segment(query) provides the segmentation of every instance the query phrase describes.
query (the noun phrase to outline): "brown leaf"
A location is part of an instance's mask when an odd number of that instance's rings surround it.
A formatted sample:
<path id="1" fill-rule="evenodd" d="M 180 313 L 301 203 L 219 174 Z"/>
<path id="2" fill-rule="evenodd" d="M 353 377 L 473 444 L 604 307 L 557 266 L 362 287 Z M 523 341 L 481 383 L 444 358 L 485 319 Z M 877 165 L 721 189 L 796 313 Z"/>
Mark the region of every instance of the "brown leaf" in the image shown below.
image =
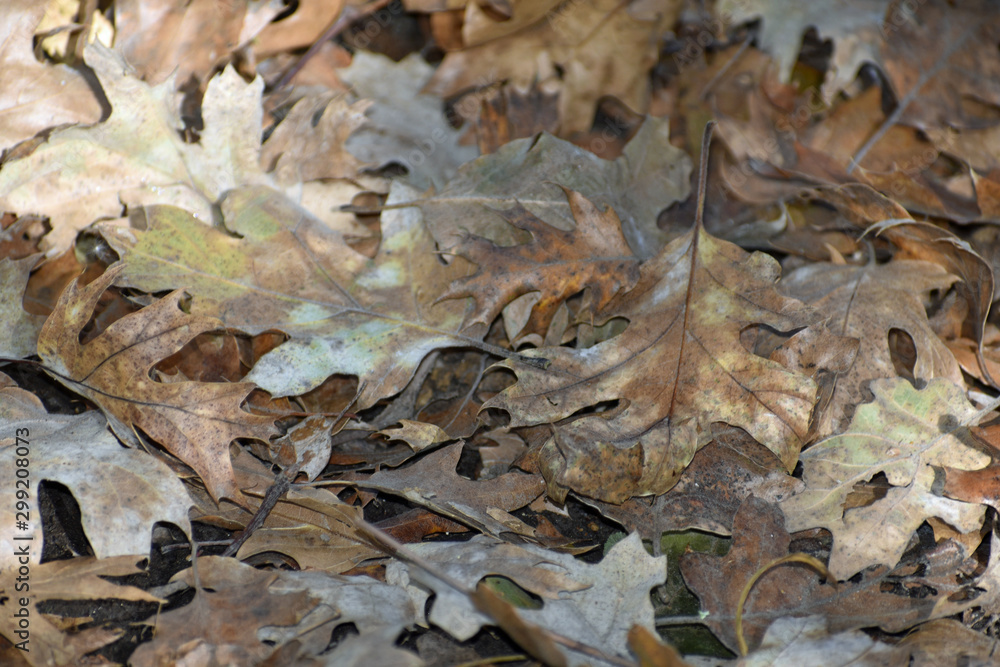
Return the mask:
<path id="1" fill-rule="evenodd" d="M 93 627 L 72 633 L 65 633 L 38 609 L 38 603 L 53 600 L 92 600 L 110 599 L 161 603 L 165 601 L 138 588 L 131 586 L 113 584 L 102 577 L 123 577 L 143 572 L 135 565 L 138 559 L 133 556 L 120 556 L 115 558 L 99 559 L 87 557 L 56 561 L 31 566 L 26 585 L 23 577 L 19 585 L 17 567 L 5 568 L 0 572 L 0 590 L 4 593 L 0 616 L 0 634 L 16 645 L 23 642 L 24 656 L 31 665 L 39 667 L 54 665 L 80 665 L 85 654 L 96 650 L 117 639 L 120 633 L 101 627 Z M 28 628 L 19 628 L 19 613 L 23 609 L 27 614 Z"/>
<path id="2" fill-rule="evenodd" d="M 856 581 L 837 583 L 821 582 L 821 576 L 809 568 L 788 564 L 772 568 L 758 579 L 744 605 L 743 628 L 749 647 L 757 645 L 769 624 L 780 618 L 818 615 L 824 618 L 827 633 L 877 626 L 889 632 L 896 632 L 933 617 L 939 605 L 960 590 L 956 568 L 962 557 L 951 543 L 946 543 L 922 559 L 919 566 L 901 565 L 893 570 L 883 567 L 863 571 Z M 756 572 L 778 558 L 788 555 L 790 542 L 780 510 L 773 504 L 751 497 L 746 500 L 737 515 L 733 529 L 734 540 L 728 555 L 717 556 L 692 552 L 681 557 L 681 569 L 687 584 L 698 596 L 709 615 L 705 622 L 719 639 L 733 650 L 737 649 L 734 618 L 743 587 Z M 910 596 L 894 592 L 926 585 L 932 591 L 925 596 Z"/>
<path id="3" fill-rule="evenodd" d="M 988 505 L 1000 512 L 1000 436 L 1000 425 L 994 424 L 981 427 L 971 427 L 969 431 L 991 457 L 989 465 L 980 469 L 970 470 L 950 467 L 946 465 L 935 468 L 936 475 L 932 491 L 936 494 L 964 502 Z"/>
<path id="4" fill-rule="evenodd" d="M 140 646 L 130 658 L 130 663 L 139 667 L 178 663 L 187 660 L 205 661 L 212 660 L 217 664 L 256 665 L 274 652 L 273 642 L 267 644 L 258 637 L 261 628 L 269 626 L 294 626 L 319 604 L 319 600 L 303 589 L 290 592 L 272 592 L 269 588 L 279 580 L 280 573 L 260 571 L 231 558 L 199 557 L 193 568 L 185 570 L 174 577 L 174 581 L 183 581 L 196 587 L 195 599 L 187 605 L 156 616 L 153 623 L 156 631 L 153 640 Z"/>
<path id="5" fill-rule="evenodd" d="M 780 269 L 774 260 L 760 253 L 748 254 L 734 245 L 713 238 L 699 226 L 666 247 L 658 256 L 642 265 L 639 281 L 631 291 L 616 298 L 596 316 L 598 323 L 616 315 L 630 319 L 625 333 L 587 349 L 541 348 L 524 354 L 549 360 L 546 370 L 529 368 L 507 360 L 497 365 L 515 371 L 519 382 L 484 405 L 509 411 L 512 427 L 553 422 L 605 401 L 620 401 L 617 409 L 581 418 L 557 428 L 555 436 L 541 450 L 543 470 L 551 490 L 555 484 L 601 500 L 619 503 L 634 495 L 663 494 L 673 486 L 698 449 L 710 440 L 709 424 L 722 421 L 742 428 L 774 452 L 788 470 L 794 465 L 808 427 L 817 385 L 809 378 L 746 351 L 740 343 L 740 331 L 754 324 L 764 324 L 782 332 L 808 325 L 813 313 L 798 301 L 780 296 L 773 287 Z"/>
<path id="6" fill-rule="evenodd" d="M 358 486 L 400 495 L 415 503 L 492 535 L 510 532 L 531 536 L 531 528 L 508 513 L 528 504 L 543 492 L 544 483 L 538 476 L 515 472 L 510 472 L 492 479 L 473 481 L 458 475 L 455 471 L 464 445 L 460 442 L 429 453 L 407 467 L 394 470 L 383 469 L 368 477 L 357 481 Z"/>
<path id="7" fill-rule="evenodd" d="M 639 278 L 639 260 L 632 253 L 622 233 L 620 220 L 610 207 L 602 211 L 580 194 L 563 188 L 577 226 L 574 230 L 564 231 L 546 224 L 518 203 L 515 208 L 498 213 L 513 226 L 532 235 L 531 243 L 504 248 L 480 236 L 469 236 L 452 251 L 477 264 L 480 268 L 475 274 L 455 281 L 439 299 L 475 297 L 477 309 L 466 317 L 466 326 L 479 325 L 488 327 L 504 307 L 517 297 L 533 292 L 540 294 L 529 319 L 518 335 L 525 333 L 545 334 L 557 309 L 568 297 L 589 288 L 591 308 L 600 310 L 620 291 L 631 289 Z"/>
<path id="8" fill-rule="evenodd" d="M 234 481 L 229 452 L 230 442 L 239 437 L 267 439 L 276 433 L 272 419 L 251 415 L 238 407 L 254 387 L 248 383 L 216 383 L 180 382 L 166 384 L 152 380 L 151 369 L 158 361 L 176 352 L 196 335 L 223 326 L 217 319 L 184 314 L 177 306 L 183 292 L 174 292 L 139 312 L 118 320 L 87 345 L 81 345 L 78 338 L 102 293 L 115 281 L 124 267 L 118 265 L 84 288 L 76 283 L 67 288 L 39 335 L 38 352 L 50 374 L 72 390 L 90 399 L 102 409 L 117 436 L 132 447 L 140 444 L 132 428 L 138 428 L 197 471 L 216 500 L 224 496 L 238 502 L 243 498 Z"/>

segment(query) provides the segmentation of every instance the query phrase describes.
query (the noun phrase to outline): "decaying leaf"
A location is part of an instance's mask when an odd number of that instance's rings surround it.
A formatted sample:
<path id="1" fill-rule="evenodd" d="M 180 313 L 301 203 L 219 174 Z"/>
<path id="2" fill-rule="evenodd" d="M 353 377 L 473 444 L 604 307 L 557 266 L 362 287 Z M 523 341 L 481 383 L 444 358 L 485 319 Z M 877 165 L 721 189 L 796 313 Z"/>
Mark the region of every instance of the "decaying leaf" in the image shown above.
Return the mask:
<path id="1" fill-rule="evenodd" d="M 192 503 L 182 483 L 164 463 L 143 452 L 123 448 L 107 429 L 107 421 L 97 411 L 74 416 L 49 414 L 32 394 L 16 388 L 2 388 L 0 399 L 5 405 L 0 411 L 0 464 L 2 468 L 0 489 L 12 498 L 22 498 L 17 489 L 24 491 L 28 527 L 15 530 L 14 516 L 0 528 L 0 542 L 6 553 L 0 564 L 0 571 L 16 565 L 8 554 L 17 553 L 18 546 L 30 546 L 30 563 L 39 563 L 42 553 L 42 516 L 39 503 L 39 484 L 44 481 L 61 483 L 74 495 L 80 508 L 82 527 L 97 558 L 149 554 L 152 527 L 159 521 L 171 522 L 191 535 L 188 510 Z M 29 489 L 16 474 L 18 460 L 29 463 Z"/>
<path id="2" fill-rule="evenodd" d="M 793 467 L 807 431 L 816 388 L 812 379 L 748 352 L 740 343 L 740 331 L 759 323 L 786 332 L 808 325 L 814 315 L 799 301 L 781 296 L 773 288 L 780 269 L 772 258 L 759 253 L 748 254 L 734 245 L 713 238 L 699 226 L 671 243 L 655 258 L 641 265 L 639 281 L 631 291 L 614 299 L 594 319 L 600 323 L 616 315 L 630 320 L 624 334 L 585 349 L 548 348 L 526 351 L 525 356 L 546 358 L 550 364 L 542 371 L 509 360 L 498 364 L 516 372 L 519 382 L 485 404 L 511 413 L 511 426 L 553 422 L 605 401 L 619 401 L 619 407 L 560 426 L 541 451 L 542 469 L 551 487 L 566 487 L 599 500 L 621 502 L 634 495 L 658 495 L 670 490 L 699 447 L 710 441 L 709 425 L 721 421 L 744 429 L 778 456 L 788 470 Z"/>
<path id="3" fill-rule="evenodd" d="M 510 472 L 491 479 L 474 481 L 459 476 L 456 470 L 463 444 L 457 443 L 428 454 L 409 466 L 393 470 L 383 469 L 357 482 L 359 486 L 400 495 L 415 503 L 494 536 L 507 532 L 530 536 L 535 532 L 526 524 L 508 513 L 525 506 L 540 495 L 544 489 L 544 483 L 539 477 L 518 472 Z"/>
<path id="4" fill-rule="evenodd" d="M 191 567 L 173 578 L 196 588 L 195 598 L 189 605 L 152 617 L 149 622 L 156 628 L 155 639 L 140 646 L 131 657 L 130 662 L 137 667 L 142 667 L 191 661 L 195 664 L 259 664 L 275 652 L 277 647 L 260 636 L 261 629 L 268 626 L 287 627 L 296 625 L 321 603 L 304 588 L 291 591 L 272 590 L 272 585 L 280 579 L 282 573 L 261 571 L 231 558 L 202 557 Z"/>
<path id="5" fill-rule="evenodd" d="M 591 308 L 602 309 L 618 291 L 630 289 L 638 279 L 639 261 L 631 252 L 622 234 L 620 220 L 610 208 L 602 212 L 579 193 L 566 190 L 566 195 L 577 226 L 572 231 L 562 231 L 541 221 L 519 203 L 512 209 L 498 213 L 513 226 L 532 235 L 532 243 L 505 248 L 481 237 L 471 236 L 451 251 L 477 264 L 480 268 L 476 273 L 454 282 L 440 300 L 470 296 L 476 299 L 477 308 L 467 319 L 466 326 L 479 325 L 488 327 L 504 307 L 517 297 L 534 292 L 540 293 L 530 317 L 520 331 L 545 334 L 557 310 L 567 298 L 585 289 L 589 290 Z"/>
<path id="6" fill-rule="evenodd" d="M 361 385 L 356 408 L 363 409 L 402 390 L 426 354 L 439 347 L 476 345 L 478 341 L 458 334 L 466 308 L 461 301 L 433 303 L 450 281 L 466 273 L 467 267 L 460 261 L 445 267 L 432 253 L 433 243 L 417 210 L 408 208 L 382 214 L 382 238 L 376 258 L 372 261 L 346 244 L 343 237 L 276 192 L 265 187 L 230 191 L 223 206 L 227 228 L 241 238 L 202 224 L 183 211 L 173 208 L 150 208 L 146 215 L 146 232 L 106 226 L 101 230 L 126 261 L 120 282 L 152 292 L 184 286 L 194 297 L 191 312 L 219 318 L 225 326 L 253 334 L 281 330 L 291 339 L 260 359 L 246 378 L 278 397 L 306 393 L 334 373 L 357 375 Z M 395 184 L 390 204 L 411 193 L 401 184 Z"/>
<path id="7" fill-rule="evenodd" d="M 935 496 L 931 491 L 935 475 L 933 466 L 946 466 L 973 471 L 986 465 L 990 459 L 974 447 L 968 429 L 979 415 L 960 389 L 945 379 L 932 379 L 922 391 L 900 378 L 872 382 L 875 401 L 859 406 L 849 428 L 812 446 L 801 455 L 805 490 L 782 503 L 789 531 L 825 526 L 835 538 L 829 568 L 839 579 L 847 578 L 864 568 L 876 564 L 895 565 L 903 553 L 914 530 L 928 517 L 939 517 L 962 533 L 980 529 L 984 507 Z M 856 484 L 869 481 L 878 474 L 884 474 L 890 486 L 884 496 L 867 505 L 844 510 L 844 502 Z"/>
<path id="8" fill-rule="evenodd" d="M 101 115 L 101 105 L 82 74 L 67 65 L 55 65 L 38 62 L 33 54 L 32 43 L 33 33 L 45 11 L 46 4 L 32 0 L 11 0 L 0 5 L 0 65 L 3 71 L 0 86 L 0 145 L 5 148 L 32 137 L 38 132 L 66 124 L 86 124 L 98 121 Z"/>
<path id="9" fill-rule="evenodd" d="M 102 627 L 91 627 L 67 634 L 52 621 L 60 617 L 42 614 L 38 603 L 54 600 L 95 600 L 108 599 L 160 603 L 164 601 L 136 587 L 111 583 L 102 577 L 122 577 L 139 573 L 136 556 L 120 556 L 113 558 L 98 559 L 87 557 L 31 565 L 26 581 L 16 568 L 0 570 L 0 635 L 18 647 L 22 657 L 33 667 L 45 667 L 82 664 L 85 655 L 102 647 L 118 638 L 121 633 Z M 72 619 L 78 624 L 89 622 L 89 618 Z M 26 626 L 19 623 L 22 618 L 27 618 Z"/>
<path id="10" fill-rule="evenodd" d="M 614 655 L 627 656 L 627 634 L 637 624 L 653 632 L 653 612 L 647 591 L 665 580 L 665 558 L 648 555 L 636 533 L 614 546 L 597 565 L 588 565 L 564 554 L 558 554 L 529 545 L 519 546 L 481 537 L 460 544 L 428 543 L 409 546 L 413 551 L 451 577 L 471 589 L 486 575 L 501 575 L 542 598 L 541 609 L 519 609 L 518 613 L 524 621 Z M 386 574 L 390 581 L 406 584 L 413 579 L 437 594 L 428 619 L 460 640 L 473 636 L 490 619 L 480 613 L 469 598 L 407 566 L 394 563 Z M 606 664 L 572 651 L 565 651 L 569 665 Z"/>
<path id="11" fill-rule="evenodd" d="M 66 289 L 39 335 L 38 352 L 50 374 L 73 391 L 87 397 L 102 409 L 116 435 L 131 446 L 138 446 L 140 441 L 133 428 L 140 429 L 199 473 L 216 501 L 223 496 L 240 502 L 241 494 L 234 481 L 228 446 L 239 437 L 266 439 L 275 434 L 273 419 L 252 415 L 241 410 L 239 406 L 253 388 L 249 383 L 156 382 L 151 374 L 153 365 L 180 349 L 197 335 L 223 326 L 217 319 L 185 314 L 177 305 L 183 294 L 177 291 L 148 307 L 117 321 L 85 346 L 79 343 L 79 333 L 90 319 L 98 299 L 126 267 L 118 265 L 84 288 L 77 282 Z"/>

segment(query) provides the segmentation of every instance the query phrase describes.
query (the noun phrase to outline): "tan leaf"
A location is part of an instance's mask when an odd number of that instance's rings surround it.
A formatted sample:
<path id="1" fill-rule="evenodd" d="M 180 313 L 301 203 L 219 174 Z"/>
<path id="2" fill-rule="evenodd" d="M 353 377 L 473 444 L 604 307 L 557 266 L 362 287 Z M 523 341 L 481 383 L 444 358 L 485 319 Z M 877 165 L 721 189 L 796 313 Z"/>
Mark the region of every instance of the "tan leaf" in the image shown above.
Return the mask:
<path id="1" fill-rule="evenodd" d="M 102 409 L 117 436 L 134 447 L 140 443 L 132 428 L 137 427 L 193 468 L 216 499 L 225 497 L 240 501 L 242 497 L 234 481 L 229 452 L 230 443 L 237 437 L 267 439 L 276 433 L 272 419 L 251 415 L 238 407 L 254 386 L 248 383 L 156 382 L 150 374 L 155 363 L 179 350 L 196 335 L 223 326 L 217 319 L 184 314 L 177 305 L 183 294 L 176 291 L 143 310 L 120 319 L 85 346 L 79 343 L 79 334 L 92 315 L 97 300 L 125 268 L 118 265 L 84 288 L 75 283 L 66 289 L 39 335 L 38 352 L 50 373 L 69 388 L 91 400 Z"/>
<path id="2" fill-rule="evenodd" d="M 870 385 L 876 400 L 858 407 L 848 430 L 811 446 L 801 457 L 805 490 L 782 502 L 789 531 L 825 526 L 835 538 L 828 568 L 839 579 L 845 579 L 866 567 L 877 564 L 895 565 L 904 551 L 914 530 L 928 517 L 939 517 L 961 532 L 979 531 L 985 507 L 944 498 L 931 493 L 935 480 L 934 466 L 973 470 L 987 466 L 989 457 L 970 446 L 968 428 L 979 415 L 960 388 L 945 379 L 933 379 L 920 391 L 902 378 L 877 380 Z M 857 483 L 869 481 L 879 473 L 885 474 L 890 485 L 885 495 L 862 507 L 845 510 L 843 505 Z"/>
<path id="3" fill-rule="evenodd" d="M 16 260 L 6 258 L 0 259 L 0 329 L 4 334 L 0 347 L 0 357 L 4 357 L 20 359 L 35 354 L 36 340 L 43 321 L 41 317 L 27 313 L 22 306 L 30 272 L 38 261 L 39 254 Z"/>
<path id="4" fill-rule="evenodd" d="M 6 149 L 45 130 L 65 124 L 85 124 L 97 122 L 101 116 L 101 107 L 96 96 L 81 73 L 66 65 L 52 65 L 39 62 L 34 56 L 32 46 L 33 32 L 44 14 L 47 3 L 31 0 L 10 0 L 0 4 L 0 70 L 4 71 L 0 83 L 0 146 Z"/>
<path id="5" fill-rule="evenodd" d="M 740 343 L 741 330 L 759 323 L 784 332 L 805 326 L 814 315 L 799 301 L 780 296 L 773 287 L 780 269 L 772 258 L 760 253 L 748 254 L 732 244 L 713 238 L 699 226 L 671 243 L 658 256 L 642 265 L 636 287 L 611 302 L 596 318 L 600 322 L 616 315 L 630 320 L 624 333 L 587 349 L 541 348 L 524 354 L 549 360 L 546 370 L 528 368 L 510 360 L 498 364 L 517 373 L 518 382 L 484 405 L 509 411 L 512 427 L 553 422 L 605 401 L 620 401 L 617 409 L 584 417 L 558 428 L 542 450 L 542 468 L 550 487 L 567 487 L 596 499 L 619 503 L 634 495 L 663 494 L 672 487 L 699 447 L 710 441 L 709 425 L 721 421 L 744 429 L 776 454 L 787 469 L 793 468 L 808 428 L 816 390 L 813 380 L 746 351 Z"/>

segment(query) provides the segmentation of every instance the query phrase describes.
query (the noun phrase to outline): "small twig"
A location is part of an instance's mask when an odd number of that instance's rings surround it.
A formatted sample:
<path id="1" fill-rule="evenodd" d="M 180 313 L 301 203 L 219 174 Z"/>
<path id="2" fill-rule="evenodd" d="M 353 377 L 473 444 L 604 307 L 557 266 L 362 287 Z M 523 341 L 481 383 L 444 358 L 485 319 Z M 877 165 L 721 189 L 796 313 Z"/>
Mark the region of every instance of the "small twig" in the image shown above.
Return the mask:
<path id="1" fill-rule="evenodd" d="M 279 500 L 283 497 L 290 487 L 292 482 L 299 471 L 300 464 L 295 464 L 276 475 L 274 483 L 269 487 L 263 498 L 262 502 L 246 527 L 221 555 L 225 557 L 234 556 L 255 531 L 260 528 Z"/>

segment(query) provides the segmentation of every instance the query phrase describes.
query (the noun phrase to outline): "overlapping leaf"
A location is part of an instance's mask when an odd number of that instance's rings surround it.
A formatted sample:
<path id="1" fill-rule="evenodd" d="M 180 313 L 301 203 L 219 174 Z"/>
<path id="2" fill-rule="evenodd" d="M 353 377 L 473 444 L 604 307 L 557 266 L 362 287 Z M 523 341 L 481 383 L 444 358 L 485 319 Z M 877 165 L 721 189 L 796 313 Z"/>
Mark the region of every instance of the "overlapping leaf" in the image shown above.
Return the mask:
<path id="1" fill-rule="evenodd" d="M 793 467 L 807 429 L 817 386 L 810 378 L 790 371 L 779 364 L 751 354 L 740 344 L 740 332 L 759 323 L 783 332 L 806 326 L 813 316 L 801 302 L 781 296 L 773 288 L 779 269 L 774 259 L 760 253 L 748 254 L 732 244 L 713 238 L 699 225 L 642 266 L 639 281 L 630 292 L 612 301 L 597 317 L 597 322 L 615 315 L 629 318 L 629 326 L 621 335 L 587 349 L 543 348 L 525 353 L 551 361 L 545 370 L 529 368 L 512 361 L 500 362 L 518 375 L 518 382 L 485 405 L 509 411 L 513 426 L 552 422 L 607 401 L 620 401 L 616 410 L 585 416 L 560 428 L 542 450 L 542 467 L 550 486 L 567 487 L 597 499 L 620 502 L 634 495 L 661 494 L 670 489 L 699 446 L 710 440 L 708 425 L 720 421 L 743 428 L 775 453 L 787 468 Z"/>
<path id="2" fill-rule="evenodd" d="M 151 292 L 184 286 L 194 297 L 192 312 L 220 318 L 225 326 L 255 334 L 275 330 L 286 333 L 291 339 L 259 360 L 247 378 L 276 396 L 305 393 L 336 373 L 358 375 L 361 386 L 357 404 L 361 410 L 402 390 L 425 355 L 439 347 L 474 345 L 479 341 L 459 335 L 466 305 L 461 300 L 434 303 L 449 282 L 468 271 L 465 261 L 444 266 L 433 253 L 434 245 L 416 208 L 387 211 L 382 217 L 382 240 L 374 261 L 354 250 L 338 234 L 273 190 L 249 188 L 228 193 L 223 209 L 229 229 L 242 239 L 205 225 L 176 208 L 150 208 L 145 232 L 105 226 L 102 231 L 126 262 L 119 282 Z M 397 183 L 389 202 L 414 193 Z"/>
<path id="3" fill-rule="evenodd" d="M 982 524 L 984 507 L 937 496 L 930 492 L 935 481 L 934 465 L 974 471 L 989 464 L 989 457 L 973 447 L 968 429 L 978 414 L 959 387 L 944 379 L 933 379 L 920 391 L 902 378 L 872 382 L 875 401 L 859 406 L 848 430 L 811 446 L 801 457 L 805 490 L 782 503 L 789 532 L 823 526 L 832 532 L 835 540 L 828 568 L 839 579 L 846 579 L 864 568 L 876 564 L 895 566 L 918 526 L 929 517 L 939 517 L 961 532 L 977 531 Z M 869 481 L 881 472 L 891 485 L 883 496 L 864 506 L 845 510 L 844 503 L 856 484 Z"/>
<path id="4" fill-rule="evenodd" d="M 67 287 L 39 335 L 38 352 L 50 374 L 69 388 L 91 400 L 102 409 L 118 438 L 134 446 L 140 443 L 132 428 L 140 429 L 194 469 L 215 499 L 225 497 L 239 501 L 242 496 L 234 481 L 229 452 L 230 443 L 237 438 L 257 438 L 265 440 L 276 433 L 272 419 L 248 414 L 239 407 L 254 386 L 248 383 L 155 382 L 151 374 L 154 364 L 176 352 L 198 334 L 222 327 L 217 319 L 183 313 L 177 305 L 183 294 L 176 291 L 139 312 L 121 318 L 85 346 L 80 344 L 79 334 L 90 319 L 100 296 L 122 272 L 119 264 L 85 287 L 75 283 Z"/>

